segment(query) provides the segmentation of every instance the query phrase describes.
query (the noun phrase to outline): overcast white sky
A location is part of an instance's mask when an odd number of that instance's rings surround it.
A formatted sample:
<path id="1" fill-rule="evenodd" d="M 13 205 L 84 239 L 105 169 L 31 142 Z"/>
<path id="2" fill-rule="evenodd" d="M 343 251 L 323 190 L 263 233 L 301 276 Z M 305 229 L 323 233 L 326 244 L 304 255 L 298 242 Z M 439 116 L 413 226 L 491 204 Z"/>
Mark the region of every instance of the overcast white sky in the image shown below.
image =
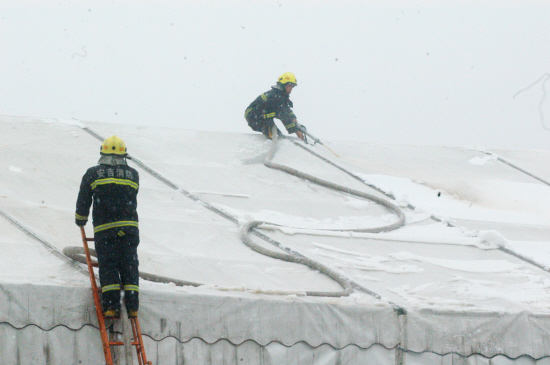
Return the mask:
<path id="1" fill-rule="evenodd" d="M 234 0 L 228 1 L 95 1 L 0 1 L 0 114 L 181 127 L 187 129 L 251 132 L 243 117 L 244 110 L 257 95 L 268 90 L 280 74 L 287 71 L 295 72 L 299 85 L 292 94 L 298 119 L 320 139 L 356 140 L 377 143 L 462 146 L 477 145 L 493 148 L 550 149 L 550 100 L 546 100 L 545 86 L 550 72 L 550 3 L 546 1 L 309 1 Z"/>

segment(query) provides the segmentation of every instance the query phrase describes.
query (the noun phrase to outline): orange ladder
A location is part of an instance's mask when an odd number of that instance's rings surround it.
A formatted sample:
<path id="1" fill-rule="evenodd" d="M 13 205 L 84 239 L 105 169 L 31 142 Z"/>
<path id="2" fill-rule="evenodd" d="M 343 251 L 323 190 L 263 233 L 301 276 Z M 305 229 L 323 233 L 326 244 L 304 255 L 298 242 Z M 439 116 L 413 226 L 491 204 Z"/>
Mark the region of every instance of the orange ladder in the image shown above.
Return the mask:
<path id="1" fill-rule="evenodd" d="M 95 240 L 92 238 L 87 238 L 85 232 L 84 227 L 80 227 L 86 258 L 93 294 L 95 305 L 103 347 L 106 363 L 108 365 L 113 365 L 113 361 L 110 346 L 123 346 L 125 342 L 117 341 L 110 341 L 108 337 L 100 299 L 100 292 L 97 285 L 96 278 L 94 274 L 93 267 L 98 267 L 97 263 L 92 262 L 90 253 L 87 242 Z M 144 345 L 138 318 L 130 318 L 133 335 L 131 343 L 136 349 L 139 365 L 152 365 L 152 362 L 148 362 L 146 357 Z"/>

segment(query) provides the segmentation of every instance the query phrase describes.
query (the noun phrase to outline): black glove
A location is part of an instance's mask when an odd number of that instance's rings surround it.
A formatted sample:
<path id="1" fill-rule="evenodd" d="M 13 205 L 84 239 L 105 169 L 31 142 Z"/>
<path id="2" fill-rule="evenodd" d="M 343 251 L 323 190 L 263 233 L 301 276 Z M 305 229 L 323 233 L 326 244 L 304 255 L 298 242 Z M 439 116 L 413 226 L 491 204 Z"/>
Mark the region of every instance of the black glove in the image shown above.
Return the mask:
<path id="1" fill-rule="evenodd" d="M 77 226 L 82 227 L 86 225 L 87 224 L 87 220 L 85 220 L 75 219 L 75 222 Z"/>

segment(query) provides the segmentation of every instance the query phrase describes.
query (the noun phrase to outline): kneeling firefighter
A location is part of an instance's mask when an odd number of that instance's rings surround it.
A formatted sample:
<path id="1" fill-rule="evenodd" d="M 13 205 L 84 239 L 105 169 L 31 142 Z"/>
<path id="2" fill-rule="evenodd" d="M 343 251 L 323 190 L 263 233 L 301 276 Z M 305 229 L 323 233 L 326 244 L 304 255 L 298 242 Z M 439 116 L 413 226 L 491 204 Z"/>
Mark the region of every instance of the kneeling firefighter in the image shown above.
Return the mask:
<path id="1" fill-rule="evenodd" d="M 257 97 L 248 107 L 245 112 L 245 117 L 251 129 L 255 131 L 262 132 L 267 138 L 271 139 L 272 127 L 274 124 L 274 118 L 280 119 L 283 123 L 286 129 L 289 134 L 295 133 L 300 139 L 305 140 L 296 117 L 292 110 L 293 104 L 289 97 L 290 94 L 297 83 L 296 77 L 290 72 L 286 72 L 280 76 L 276 84 L 268 91 Z"/>
<path id="2" fill-rule="evenodd" d="M 137 196 L 139 188 L 139 176 L 137 171 L 128 165 L 126 160 L 127 148 L 123 140 L 116 136 L 111 136 L 102 142 L 98 164 L 88 169 L 82 179 L 76 205 L 76 225 L 81 226 L 86 225 L 93 201 L 93 219 L 95 247 L 98 259 L 103 311 L 106 318 L 120 317 L 120 306 L 121 290 L 124 290 L 124 298 L 129 317 L 137 317 L 139 304 L 139 279 L 137 247 L 139 243 L 139 236 L 137 206 Z"/>

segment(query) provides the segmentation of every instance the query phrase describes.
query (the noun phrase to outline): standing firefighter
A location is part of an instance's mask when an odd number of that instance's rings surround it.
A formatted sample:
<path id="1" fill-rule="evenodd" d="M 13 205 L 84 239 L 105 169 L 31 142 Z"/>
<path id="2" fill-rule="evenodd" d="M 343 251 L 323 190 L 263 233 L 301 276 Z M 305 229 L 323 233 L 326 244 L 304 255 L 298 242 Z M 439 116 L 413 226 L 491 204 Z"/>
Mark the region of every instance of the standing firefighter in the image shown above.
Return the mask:
<path id="1" fill-rule="evenodd" d="M 274 118 L 280 119 L 283 123 L 289 134 L 295 133 L 300 139 L 304 140 L 303 133 L 298 129 L 299 125 L 295 115 L 292 110 L 293 104 L 289 97 L 293 87 L 297 86 L 296 78 L 291 72 L 287 72 L 279 77 L 276 85 L 272 86 L 270 90 L 257 97 L 248 107 L 245 112 L 245 118 L 252 130 L 262 132 L 267 138 L 272 139 L 272 131 L 271 127 L 274 126 Z"/>
<path id="2" fill-rule="evenodd" d="M 139 188 L 139 176 L 137 171 L 128 165 L 126 160 L 127 150 L 124 142 L 116 136 L 108 137 L 102 144 L 98 165 L 89 168 L 83 176 L 76 206 L 76 224 L 81 227 L 87 224 L 90 208 L 93 201 L 93 219 L 95 247 L 97 254 L 99 266 L 99 273 L 102 295 L 102 306 L 105 317 L 111 318 L 120 316 L 120 304 L 121 290 L 124 290 L 124 298 L 129 317 L 137 317 L 139 304 L 139 279 L 137 247 L 139 243 L 138 216 L 137 211 L 137 196 Z"/>

